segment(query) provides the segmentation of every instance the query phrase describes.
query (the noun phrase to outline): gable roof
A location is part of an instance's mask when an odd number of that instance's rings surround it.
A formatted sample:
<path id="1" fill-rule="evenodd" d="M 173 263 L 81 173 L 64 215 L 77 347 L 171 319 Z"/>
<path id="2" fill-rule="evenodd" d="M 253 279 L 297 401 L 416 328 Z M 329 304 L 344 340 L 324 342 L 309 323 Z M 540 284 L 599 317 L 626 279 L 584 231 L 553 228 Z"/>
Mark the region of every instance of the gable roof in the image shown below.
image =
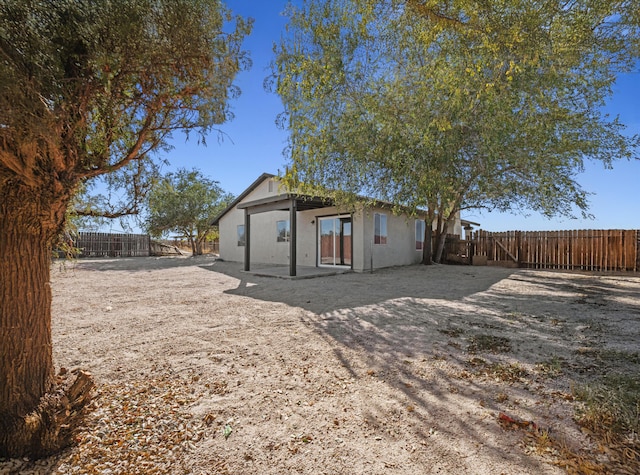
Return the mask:
<path id="1" fill-rule="evenodd" d="M 260 185 L 264 180 L 274 178 L 277 176 L 269 173 L 263 173 L 242 193 L 234 200 L 222 211 L 216 216 L 214 218 L 211 225 L 218 225 L 221 218 L 228 212 L 237 206 L 240 202 Z"/>
<path id="2" fill-rule="evenodd" d="M 221 218 L 231 210 L 239 205 L 245 197 L 249 195 L 253 191 L 266 179 L 276 178 L 276 175 L 268 173 L 263 173 L 241 194 L 234 200 L 221 212 L 212 220 L 212 225 L 218 225 Z M 289 194 L 284 194 L 257 201 L 262 201 L 266 200 L 270 202 L 277 201 L 285 201 L 300 195 L 302 202 L 309 201 L 310 205 L 309 208 L 323 207 L 333 203 L 326 203 L 322 198 L 303 195 Z M 480 226 L 480 224 L 463 219 L 460 219 L 462 226 Z M 375 200 L 375 204 L 383 208 L 393 206 L 393 204 Z M 322 205 L 317 204 L 322 200 Z M 253 205 L 257 203 L 251 203 L 248 205 Z M 249 206 L 243 206 L 244 208 Z"/>

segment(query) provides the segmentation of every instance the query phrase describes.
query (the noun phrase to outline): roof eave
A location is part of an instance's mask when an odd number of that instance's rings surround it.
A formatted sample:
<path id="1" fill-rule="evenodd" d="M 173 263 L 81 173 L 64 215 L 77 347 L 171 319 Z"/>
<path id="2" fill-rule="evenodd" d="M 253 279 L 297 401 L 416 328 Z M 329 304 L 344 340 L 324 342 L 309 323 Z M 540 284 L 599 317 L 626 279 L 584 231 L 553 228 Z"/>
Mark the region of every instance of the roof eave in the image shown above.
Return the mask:
<path id="1" fill-rule="evenodd" d="M 269 173 L 263 173 L 244 191 L 226 207 L 226 208 L 213 218 L 211 224 L 215 226 L 219 225 L 220 219 L 239 204 L 244 198 L 258 187 L 264 180 L 277 177 L 277 176 Z"/>

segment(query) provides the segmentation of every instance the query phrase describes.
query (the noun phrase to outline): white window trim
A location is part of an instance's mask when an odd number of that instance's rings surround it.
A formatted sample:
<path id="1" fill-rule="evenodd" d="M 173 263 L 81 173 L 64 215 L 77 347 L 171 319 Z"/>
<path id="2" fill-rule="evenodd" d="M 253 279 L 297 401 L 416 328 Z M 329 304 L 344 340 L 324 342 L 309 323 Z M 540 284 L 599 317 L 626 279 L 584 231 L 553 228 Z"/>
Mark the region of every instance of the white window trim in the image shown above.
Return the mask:
<path id="1" fill-rule="evenodd" d="M 415 241 L 414 246 L 416 251 L 421 253 L 424 249 L 425 242 L 424 240 L 425 236 L 424 236 L 426 229 L 426 222 L 422 219 L 416 219 L 415 222 L 415 226 L 414 230 L 415 236 L 417 239 L 418 233 L 418 226 L 420 225 L 422 229 L 421 238 L 422 247 L 419 250 L 416 245 L 418 241 L 419 240 L 415 239 Z"/>
<path id="2" fill-rule="evenodd" d="M 246 244 L 246 238 L 245 225 L 243 224 L 239 225 L 237 225 L 237 236 L 236 234 L 237 240 L 237 247 L 244 247 Z M 240 242 L 239 236 L 240 238 L 239 231 L 240 227 L 244 228 L 243 229 L 243 235 L 244 239 L 243 240 L 241 245 Z"/>
<path id="3" fill-rule="evenodd" d="M 384 245 L 388 244 L 388 225 L 387 214 L 378 212 L 374 212 L 373 221 L 374 219 L 373 228 L 373 241 L 374 245 Z M 376 217 L 380 215 L 380 230 L 381 234 L 379 235 L 381 239 L 384 238 L 384 242 L 380 242 L 376 243 L 376 225 L 375 227 L 376 221 Z M 382 234 L 382 219 L 384 216 L 384 229 L 386 233 Z"/>
<path id="4" fill-rule="evenodd" d="M 276 242 L 279 243 L 286 243 L 290 242 L 291 236 L 290 221 L 288 220 L 277 220 L 276 223 Z M 285 230 L 288 229 L 288 234 L 286 231 L 285 235 L 285 238 L 282 240 L 280 240 L 279 223 L 280 223 L 282 222 L 286 223 L 285 226 Z"/>

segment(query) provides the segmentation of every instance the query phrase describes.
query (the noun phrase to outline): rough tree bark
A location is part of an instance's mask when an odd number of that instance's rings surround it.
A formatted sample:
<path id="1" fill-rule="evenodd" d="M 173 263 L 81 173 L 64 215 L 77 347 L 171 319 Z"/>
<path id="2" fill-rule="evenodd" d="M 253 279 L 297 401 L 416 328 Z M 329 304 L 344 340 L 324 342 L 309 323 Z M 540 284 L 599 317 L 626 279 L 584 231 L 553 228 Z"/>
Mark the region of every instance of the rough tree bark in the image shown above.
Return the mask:
<path id="1" fill-rule="evenodd" d="M 206 233 L 203 233 L 200 231 L 197 232 L 196 242 L 197 254 L 199 255 L 203 255 L 204 251 L 204 246 L 206 242 Z"/>
<path id="2" fill-rule="evenodd" d="M 0 5 L 0 207 L 0 456 L 43 456 L 66 445 L 81 420 L 93 386 L 90 374 L 80 372 L 55 376 L 52 358 L 51 321 L 51 290 L 49 286 L 50 245 L 64 227 L 67 208 L 80 183 L 109 173 L 130 192 L 136 202 L 141 192 L 139 178 L 155 171 L 153 151 L 168 145 L 172 131 L 192 131 L 204 135 L 228 118 L 228 100 L 235 95 L 234 78 L 249 63 L 240 44 L 251 29 L 251 22 L 233 15 L 219 2 L 178 0 L 27 2 L 23 0 L 1 0 Z"/>
<path id="3" fill-rule="evenodd" d="M 449 220 L 444 220 L 442 223 L 442 227 L 438 234 L 437 245 L 435 255 L 435 262 L 441 263 L 446 242 L 447 235 L 449 226 Z M 439 229 L 441 225 L 440 219 L 438 225 Z"/>
<path id="4" fill-rule="evenodd" d="M 194 239 L 193 235 L 189 235 L 189 242 L 191 246 L 192 253 L 192 257 L 196 257 L 197 255 L 197 250 L 195 238 Z"/>
<path id="5" fill-rule="evenodd" d="M 0 314 L 0 387 L 0 456 L 9 457 L 31 456 L 38 457 L 52 453 L 67 445 L 84 413 L 83 408 L 90 399 L 93 383 L 88 373 L 79 372 L 71 376 L 55 376 L 52 355 L 50 266 L 51 262 L 51 242 L 63 225 L 70 192 L 55 193 L 36 190 L 20 183 L 5 183 L 2 192 L 3 199 L 0 203 Z"/>
<path id="6" fill-rule="evenodd" d="M 433 242 L 433 224 L 436 217 L 435 210 L 430 206 L 427 211 L 427 215 L 425 221 L 425 229 L 424 244 L 422 262 L 423 265 L 431 265 L 434 263 Z"/>
<path id="7" fill-rule="evenodd" d="M 425 226 L 425 231 L 423 247 L 423 255 L 422 264 L 427 265 L 433 265 L 433 251 L 432 234 L 433 236 L 432 227 L 432 222 L 427 222 Z"/>

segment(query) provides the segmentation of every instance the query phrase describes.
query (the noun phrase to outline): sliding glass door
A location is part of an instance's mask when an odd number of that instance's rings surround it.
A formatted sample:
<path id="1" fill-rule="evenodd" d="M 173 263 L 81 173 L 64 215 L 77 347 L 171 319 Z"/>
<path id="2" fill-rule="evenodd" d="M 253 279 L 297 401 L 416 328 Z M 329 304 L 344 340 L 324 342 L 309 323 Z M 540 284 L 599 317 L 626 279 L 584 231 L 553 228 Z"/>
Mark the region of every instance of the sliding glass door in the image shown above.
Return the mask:
<path id="1" fill-rule="evenodd" d="M 352 261 L 351 256 L 352 252 L 351 237 L 352 233 L 351 224 L 351 217 L 341 217 L 319 218 L 319 240 L 318 244 L 319 256 L 319 265 L 324 266 L 351 266 Z"/>

